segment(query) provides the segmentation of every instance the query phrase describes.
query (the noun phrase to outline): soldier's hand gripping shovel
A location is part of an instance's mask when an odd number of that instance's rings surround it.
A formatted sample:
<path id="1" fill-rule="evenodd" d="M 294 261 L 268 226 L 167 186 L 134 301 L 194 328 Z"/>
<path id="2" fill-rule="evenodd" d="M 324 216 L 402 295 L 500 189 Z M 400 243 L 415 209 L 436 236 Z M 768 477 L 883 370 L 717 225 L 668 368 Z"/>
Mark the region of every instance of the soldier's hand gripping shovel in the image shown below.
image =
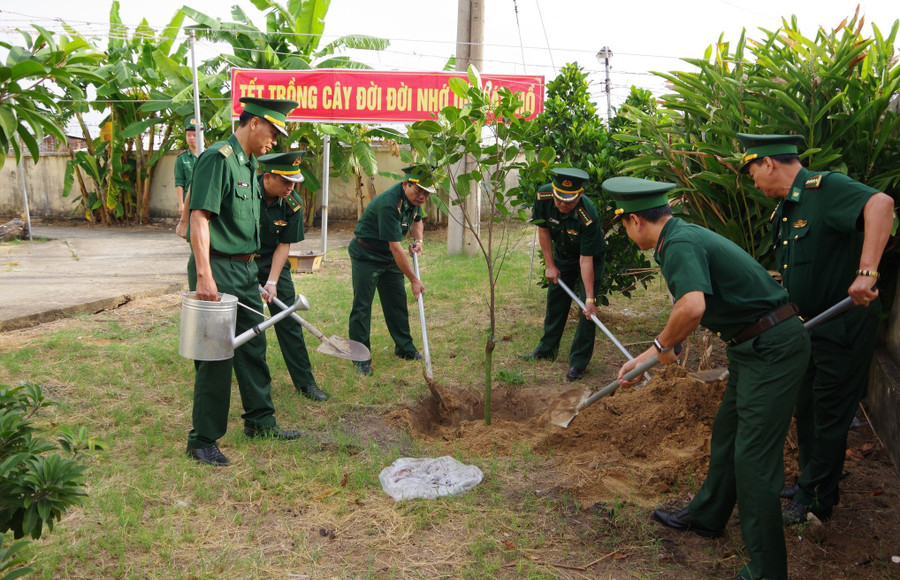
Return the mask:
<path id="1" fill-rule="evenodd" d="M 361 343 L 337 336 L 325 337 L 318 329 L 294 312 L 291 317 L 322 342 L 316 350 L 321 353 L 328 355 L 355 361 L 366 361 L 371 359 L 371 355 L 369 349 Z M 277 298 L 273 297 L 273 303 L 282 309 L 286 308 L 284 303 Z M 259 288 L 260 292 L 267 292 L 261 285 Z"/>
<path id="2" fill-rule="evenodd" d="M 564 393 L 550 405 L 545 414 L 549 422 L 565 429 L 581 410 L 602 398 L 613 393 L 618 389 L 620 381 L 618 379 L 591 395 L 584 389 L 574 389 Z M 629 381 L 641 375 L 660 362 L 655 354 L 654 356 L 625 374 L 623 378 Z M 681 344 L 675 347 L 677 353 L 681 352 Z"/>
<path id="3" fill-rule="evenodd" d="M 426 365 L 426 377 L 429 379 L 433 379 L 432 365 L 431 363 L 430 352 L 427 333 L 423 297 L 421 293 L 417 298 L 418 307 L 419 311 L 424 353 L 424 357 Z M 415 276 L 420 279 L 417 254 L 412 254 Z"/>

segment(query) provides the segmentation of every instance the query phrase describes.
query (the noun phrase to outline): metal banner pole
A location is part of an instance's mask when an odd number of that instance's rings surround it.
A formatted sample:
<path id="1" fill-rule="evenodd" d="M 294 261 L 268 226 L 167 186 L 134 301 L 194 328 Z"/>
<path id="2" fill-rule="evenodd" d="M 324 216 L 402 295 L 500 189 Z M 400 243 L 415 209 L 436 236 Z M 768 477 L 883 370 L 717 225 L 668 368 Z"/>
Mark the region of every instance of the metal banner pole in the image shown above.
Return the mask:
<path id="1" fill-rule="evenodd" d="M 329 176 L 330 154 L 330 136 L 326 134 L 323 141 L 323 166 L 321 217 L 321 251 L 323 255 L 322 259 L 325 260 L 325 256 L 327 249 L 327 235 L 328 213 Z"/>

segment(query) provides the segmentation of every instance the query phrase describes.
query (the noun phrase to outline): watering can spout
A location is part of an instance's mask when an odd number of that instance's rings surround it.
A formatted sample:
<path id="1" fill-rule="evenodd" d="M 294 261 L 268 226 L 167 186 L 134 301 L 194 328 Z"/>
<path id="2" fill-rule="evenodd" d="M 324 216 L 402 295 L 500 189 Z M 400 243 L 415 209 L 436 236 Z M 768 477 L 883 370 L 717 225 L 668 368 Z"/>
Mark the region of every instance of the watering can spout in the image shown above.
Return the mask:
<path id="1" fill-rule="evenodd" d="M 309 303 L 304 295 L 298 294 L 294 303 L 275 315 L 235 337 L 233 341 L 233 348 L 237 348 L 261 333 L 269 327 L 289 316 L 297 310 L 309 310 Z"/>

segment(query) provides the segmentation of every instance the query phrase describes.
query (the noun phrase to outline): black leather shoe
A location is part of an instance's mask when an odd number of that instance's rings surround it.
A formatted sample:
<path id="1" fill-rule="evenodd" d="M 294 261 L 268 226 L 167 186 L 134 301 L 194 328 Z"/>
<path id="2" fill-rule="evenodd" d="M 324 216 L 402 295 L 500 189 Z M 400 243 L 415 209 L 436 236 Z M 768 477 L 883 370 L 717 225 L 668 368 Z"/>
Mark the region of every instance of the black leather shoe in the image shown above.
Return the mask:
<path id="1" fill-rule="evenodd" d="M 781 490 L 779 497 L 785 499 L 793 499 L 795 495 L 799 488 L 797 484 L 786 486 Z"/>
<path id="2" fill-rule="evenodd" d="M 571 367 L 568 372 L 566 376 L 567 380 L 572 381 L 578 380 L 584 378 L 584 372 L 582 369 L 575 367 Z"/>
<path id="3" fill-rule="evenodd" d="M 306 397 L 314 401 L 321 402 L 327 401 L 329 399 L 328 395 L 324 392 L 317 386 L 317 385 L 313 384 L 299 389 L 302 394 Z"/>
<path id="4" fill-rule="evenodd" d="M 357 374 L 369 376 L 373 375 L 374 373 L 371 362 L 355 362 L 355 367 Z"/>
<path id="5" fill-rule="evenodd" d="M 301 432 L 294 430 L 288 430 L 282 429 L 276 426 L 272 426 L 268 427 L 244 427 L 244 434 L 251 438 L 270 438 L 282 440 L 293 440 L 301 437 Z"/>
<path id="6" fill-rule="evenodd" d="M 421 360 L 424 358 L 417 350 L 412 353 L 403 352 L 395 347 L 394 351 L 394 355 L 404 360 Z"/>
<path id="7" fill-rule="evenodd" d="M 688 509 L 684 509 L 678 512 L 672 512 L 659 509 L 653 512 L 653 517 L 658 521 L 664 525 L 679 530 L 689 530 L 701 536 L 711 538 L 715 538 L 722 535 L 722 530 L 715 530 L 707 528 L 695 520 L 689 513 Z"/>
<path id="8" fill-rule="evenodd" d="M 554 360 L 556 356 L 552 353 L 550 353 L 536 349 L 532 353 L 518 354 L 518 358 L 529 361 L 540 360 Z"/>
<path id="9" fill-rule="evenodd" d="M 221 453 L 216 444 L 204 448 L 196 449 L 187 448 L 187 455 L 191 458 L 202 463 L 214 466 L 228 466 L 231 464 L 226 457 Z"/>

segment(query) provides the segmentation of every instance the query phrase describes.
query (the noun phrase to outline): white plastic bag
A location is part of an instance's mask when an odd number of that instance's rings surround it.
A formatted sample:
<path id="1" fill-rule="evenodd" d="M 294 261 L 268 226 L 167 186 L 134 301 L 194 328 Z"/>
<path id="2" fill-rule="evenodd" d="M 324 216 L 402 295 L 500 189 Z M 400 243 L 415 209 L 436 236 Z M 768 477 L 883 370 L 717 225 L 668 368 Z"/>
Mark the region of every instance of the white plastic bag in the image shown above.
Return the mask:
<path id="1" fill-rule="evenodd" d="M 462 464 L 448 455 L 438 458 L 399 458 L 391 465 L 380 472 L 379 479 L 384 491 L 397 501 L 416 498 L 430 499 L 450 495 L 456 495 L 466 492 L 481 482 L 483 475 L 478 466 Z"/>

